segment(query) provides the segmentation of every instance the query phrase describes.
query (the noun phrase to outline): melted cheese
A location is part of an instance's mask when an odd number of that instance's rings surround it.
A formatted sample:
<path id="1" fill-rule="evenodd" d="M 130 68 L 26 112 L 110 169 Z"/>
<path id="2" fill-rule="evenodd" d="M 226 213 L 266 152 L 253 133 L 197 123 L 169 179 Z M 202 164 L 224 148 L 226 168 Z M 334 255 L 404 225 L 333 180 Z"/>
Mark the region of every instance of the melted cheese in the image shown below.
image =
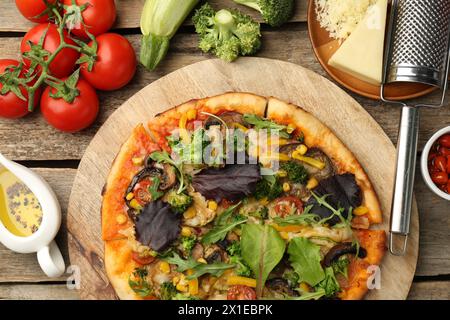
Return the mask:
<path id="1" fill-rule="evenodd" d="M 348 240 L 352 238 L 352 231 L 347 228 L 333 228 L 333 229 L 321 226 L 308 226 L 304 225 L 306 226 L 301 226 L 301 230 L 298 232 L 288 232 L 289 240 L 296 237 L 312 238 L 314 237 L 331 239 L 332 241 L 339 242 L 343 242 Z"/>

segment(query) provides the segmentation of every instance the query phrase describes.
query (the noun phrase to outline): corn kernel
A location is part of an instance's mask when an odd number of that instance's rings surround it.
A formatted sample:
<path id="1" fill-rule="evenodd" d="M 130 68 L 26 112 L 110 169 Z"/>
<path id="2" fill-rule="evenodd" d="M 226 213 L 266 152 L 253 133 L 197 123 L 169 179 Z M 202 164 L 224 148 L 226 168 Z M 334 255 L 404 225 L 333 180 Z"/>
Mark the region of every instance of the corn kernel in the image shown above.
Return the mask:
<path id="1" fill-rule="evenodd" d="M 302 155 L 306 154 L 306 153 L 308 150 L 307 146 L 303 144 L 301 144 L 301 145 L 296 148 L 296 149 L 300 155 Z"/>
<path id="2" fill-rule="evenodd" d="M 289 124 L 288 125 L 286 129 L 287 133 L 291 134 L 291 133 L 295 131 L 296 127 L 296 125 L 291 123 Z"/>
<path id="3" fill-rule="evenodd" d="M 284 192 L 289 192 L 291 189 L 291 187 L 289 183 L 285 182 L 282 187 Z"/>
<path id="4" fill-rule="evenodd" d="M 130 202 L 130 206 L 135 209 L 137 210 L 141 210 L 142 208 L 142 207 L 138 202 L 136 199 L 132 199 Z"/>
<path id="5" fill-rule="evenodd" d="M 117 224 L 121 225 L 126 223 L 128 220 L 126 216 L 122 214 L 119 214 L 116 218 L 116 220 Z"/>
<path id="6" fill-rule="evenodd" d="M 126 200 L 130 201 L 131 200 L 134 198 L 134 193 L 131 192 L 126 195 Z"/>
<path id="7" fill-rule="evenodd" d="M 189 208 L 188 207 L 187 211 L 185 211 L 183 215 L 185 219 L 190 219 L 195 217 L 197 212 L 196 211 L 194 207 L 193 206 Z"/>
<path id="8" fill-rule="evenodd" d="M 181 279 L 177 276 L 174 276 L 172 279 L 172 281 L 173 285 L 177 285 L 180 280 Z"/>
<path id="9" fill-rule="evenodd" d="M 259 202 L 260 204 L 264 206 L 269 204 L 269 201 L 267 197 L 265 197 L 259 200 Z"/>
<path id="10" fill-rule="evenodd" d="M 310 190 L 313 189 L 318 186 L 318 180 L 314 177 L 313 177 L 309 179 L 307 183 L 306 188 Z"/>
<path id="11" fill-rule="evenodd" d="M 305 282 L 301 282 L 299 287 L 301 291 L 305 292 L 309 292 L 310 290 L 310 286 Z"/>
<path id="12" fill-rule="evenodd" d="M 287 172 L 284 170 L 279 170 L 277 173 L 278 176 L 284 178 L 282 177 L 287 177 Z"/>
<path id="13" fill-rule="evenodd" d="M 211 200 L 209 201 L 208 202 L 208 208 L 213 211 L 216 211 L 218 207 L 218 205 L 216 201 Z"/>
<path id="14" fill-rule="evenodd" d="M 281 233 L 280 231 L 280 235 L 283 239 L 288 240 L 289 240 L 289 234 L 286 232 L 282 231 Z"/>
<path id="15" fill-rule="evenodd" d="M 178 284 L 177 283 L 176 288 L 177 290 L 181 292 L 187 292 L 188 289 L 186 285 Z"/>
<path id="16" fill-rule="evenodd" d="M 133 157 L 132 159 L 132 163 L 137 166 L 139 166 L 143 165 L 144 161 L 144 158 L 142 157 Z"/>
<path id="17" fill-rule="evenodd" d="M 198 261 L 197 262 L 204 264 L 207 264 L 207 262 L 204 258 L 200 258 L 196 260 Z"/>
<path id="18" fill-rule="evenodd" d="M 162 261 L 161 263 L 160 261 L 159 267 L 160 271 L 166 274 L 170 273 L 170 266 L 168 262 L 164 261 Z"/>
<path id="19" fill-rule="evenodd" d="M 188 111 L 187 114 L 187 120 L 195 120 L 197 117 L 197 110 L 193 109 L 192 109 Z"/>
<path id="20" fill-rule="evenodd" d="M 188 227 L 182 227 L 181 234 L 182 236 L 189 237 L 192 233 L 191 229 Z"/>
<path id="21" fill-rule="evenodd" d="M 353 214 L 356 214 L 354 215 L 359 216 L 367 214 L 369 211 L 370 210 L 366 207 L 364 206 L 360 206 L 358 207 L 353 210 Z"/>

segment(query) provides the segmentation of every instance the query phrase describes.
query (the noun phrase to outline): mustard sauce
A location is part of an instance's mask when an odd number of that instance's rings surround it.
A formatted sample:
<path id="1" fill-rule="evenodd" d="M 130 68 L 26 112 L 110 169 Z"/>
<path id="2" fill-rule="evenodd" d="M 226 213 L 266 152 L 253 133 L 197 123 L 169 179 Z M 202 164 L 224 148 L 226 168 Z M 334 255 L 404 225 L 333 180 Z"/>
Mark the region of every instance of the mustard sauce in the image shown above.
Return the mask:
<path id="1" fill-rule="evenodd" d="M 28 237 L 37 231 L 41 225 L 43 214 L 41 206 L 36 197 L 27 186 L 12 173 L 4 168 L 0 168 L 0 222 L 13 234 L 22 237 Z"/>

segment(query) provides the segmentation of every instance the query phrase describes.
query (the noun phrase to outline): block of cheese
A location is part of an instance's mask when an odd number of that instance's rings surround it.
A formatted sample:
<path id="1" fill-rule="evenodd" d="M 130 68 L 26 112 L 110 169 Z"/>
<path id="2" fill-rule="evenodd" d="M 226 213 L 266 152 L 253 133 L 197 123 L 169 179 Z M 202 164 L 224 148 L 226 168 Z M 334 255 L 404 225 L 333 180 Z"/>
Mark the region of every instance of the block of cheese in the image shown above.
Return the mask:
<path id="1" fill-rule="evenodd" d="M 354 76 L 364 81 L 377 85 L 381 83 L 383 63 L 384 43 L 385 35 L 388 0 L 380 0 L 369 8 L 363 20 L 358 24 L 356 28 L 341 46 L 329 60 L 329 65 Z"/>

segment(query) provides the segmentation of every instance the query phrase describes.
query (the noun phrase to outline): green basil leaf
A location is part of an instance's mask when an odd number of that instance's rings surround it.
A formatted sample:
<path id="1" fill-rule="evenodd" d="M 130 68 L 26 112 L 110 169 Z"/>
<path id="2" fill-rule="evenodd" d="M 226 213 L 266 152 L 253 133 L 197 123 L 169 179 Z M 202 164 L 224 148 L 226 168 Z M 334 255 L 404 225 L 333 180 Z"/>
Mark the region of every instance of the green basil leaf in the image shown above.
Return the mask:
<path id="1" fill-rule="evenodd" d="M 320 263 L 321 259 L 320 252 L 320 246 L 317 245 L 305 238 L 297 237 L 291 240 L 288 248 L 289 260 L 296 273 L 299 275 L 299 281 L 305 282 L 312 286 L 315 286 L 325 278 L 324 272 Z"/>
<path id="2" fill-rule="evenodd" d="M 269 225 L 247 224 L 242 227 L 241 244 L 241 250 L 244 261 L 249 265 L 256 277 L 257 281 L 257 287 L 256 289 L 258 297 L 262 297 L 263 288 L 269 274 L 281 260 L 286 248 L 285 242 L 274 228 Z"/>

